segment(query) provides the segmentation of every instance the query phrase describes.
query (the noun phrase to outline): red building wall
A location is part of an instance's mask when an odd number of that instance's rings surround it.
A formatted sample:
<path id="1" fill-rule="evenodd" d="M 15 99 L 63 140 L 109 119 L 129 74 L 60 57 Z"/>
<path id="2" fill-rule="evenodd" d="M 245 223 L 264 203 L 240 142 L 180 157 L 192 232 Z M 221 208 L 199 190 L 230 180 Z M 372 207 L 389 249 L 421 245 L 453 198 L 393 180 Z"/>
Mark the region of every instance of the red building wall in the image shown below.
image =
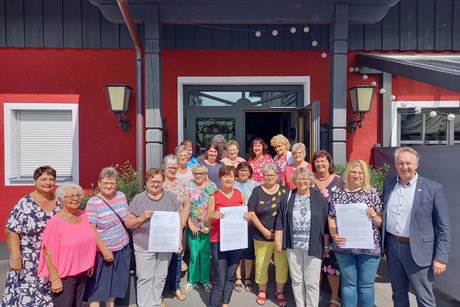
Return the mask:
<path id="1" fill-rule="evenodd" d="M 121 130 L 109 109 L 104 89 L 104 84 L 115 83 L 126 83 L 135 88 L 135 54 L 134 50 L 78 49 L 26 49 L 0 48 L 0 188 L 1 198 L 0 225 L 5 225 L 8 214 L 17 200 L 27 193 L 31 192 L 31 186 L 11 187 L 5 187 L 5 180 L 3 104 L 9 102 L 72 103 L 79 103 L 79 168 L 80 184 L 85 188 L 89 188 L 92 183 L 96 183 L 98 174 L 103 167 L 116 163 L 121 163 L 128 160 L 135 163 L 135 128 L 134 124 L 135 116 L 135 98 L 132 96 L 129 114 L 132 124 L 131 130 L 128 134 Z M 4 233 L 0 230 L 0 240 L 4 240 Z"/>

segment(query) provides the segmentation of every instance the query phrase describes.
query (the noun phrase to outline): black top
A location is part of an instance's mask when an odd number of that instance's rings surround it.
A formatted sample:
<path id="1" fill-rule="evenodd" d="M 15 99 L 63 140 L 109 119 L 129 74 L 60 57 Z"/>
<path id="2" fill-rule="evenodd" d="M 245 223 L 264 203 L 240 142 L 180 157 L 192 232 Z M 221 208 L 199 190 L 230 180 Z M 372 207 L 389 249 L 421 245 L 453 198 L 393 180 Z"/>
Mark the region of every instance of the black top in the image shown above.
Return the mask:
<path id="1" fill-rule="evenodd" d="M 310 201 L 311 219 L 309 243 L 308 250 L 308 254 L 313 257 L 322 258 L 324 240 L 323 239 L 324 232 L 328 234 L 327 220 L 328 214 L 328 200 L 318 191 L 316 189 L 310 188 Z M 284 250 L 293 247 L 293 241 L 292 237 L 293 229 L 293 209 L 297 190 L 293 190 L 291 195 L 288 201 L 282 203 L 278 212 L 278 218 L 276 224 L 276 230 L 283 230 L 283 238 L 282 247 Z"/>
<path id="2" fill-rule="evenodd" d="M 286 202 L 289 194 L 290 190 L 284 186 L 280 185 L 279 189 L 276 193 L 272 195 L 268 194 L 263 190 L 262 186 L 255 187 L 248 201 L 248 212 L 254 212 L 260 221 L 263 226 L 272 232 L 276 231 L 275 230 L 275 225 L 278 213 L 278 209 L 281 203 Z M 253 238 L 260 241 L 273 241 L 273 239 L 266 239 L 264 235 L 254 226 L 254 234 Z"/>

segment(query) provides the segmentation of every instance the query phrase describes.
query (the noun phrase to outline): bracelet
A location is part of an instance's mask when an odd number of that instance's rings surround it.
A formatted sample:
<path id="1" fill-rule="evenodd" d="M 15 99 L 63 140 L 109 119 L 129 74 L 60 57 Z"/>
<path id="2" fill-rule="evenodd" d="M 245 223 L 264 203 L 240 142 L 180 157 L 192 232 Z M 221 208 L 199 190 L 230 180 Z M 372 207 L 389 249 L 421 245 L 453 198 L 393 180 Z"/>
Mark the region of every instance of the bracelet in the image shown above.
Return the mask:
<path id="1" fill-rule="evenodd" d="M 16 258 L 14 259 L 10 257 L 9 262 L 10 264 L 15 261 L 22 260 L 22 257 Z"/>
<path id="2" fill-rule="evenodd" d="M 322 248 L 326 249 L 329 249 L 329 246 L 325 246 Z"/>

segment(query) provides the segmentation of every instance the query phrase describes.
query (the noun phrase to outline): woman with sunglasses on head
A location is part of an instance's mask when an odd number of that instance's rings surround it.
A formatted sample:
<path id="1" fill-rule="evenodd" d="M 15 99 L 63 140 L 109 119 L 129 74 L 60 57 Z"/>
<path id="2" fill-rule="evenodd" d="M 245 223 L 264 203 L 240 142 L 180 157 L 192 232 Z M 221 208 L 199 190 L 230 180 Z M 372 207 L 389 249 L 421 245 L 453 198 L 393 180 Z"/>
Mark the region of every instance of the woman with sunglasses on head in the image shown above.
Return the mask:
<path id="1" fill-rule="evenodd" d="M 71 182 L 64 182 L 57 188 L 56 195 L 63 208 L 55 215 L 50 220 L 44 232 L 42 242 L 40 258 L 38 268 L 38 275 L 49 279 L 50 283 L 52 300 L 55 306 L 81 306 L 83 299 L 87 278 L 93 274 L 93 269 L 96 253 L 96 234 L 88 219 L 86 212 L 80 210 L 80 205 L 83 198 L 83 190 L 79 185 Z"/>

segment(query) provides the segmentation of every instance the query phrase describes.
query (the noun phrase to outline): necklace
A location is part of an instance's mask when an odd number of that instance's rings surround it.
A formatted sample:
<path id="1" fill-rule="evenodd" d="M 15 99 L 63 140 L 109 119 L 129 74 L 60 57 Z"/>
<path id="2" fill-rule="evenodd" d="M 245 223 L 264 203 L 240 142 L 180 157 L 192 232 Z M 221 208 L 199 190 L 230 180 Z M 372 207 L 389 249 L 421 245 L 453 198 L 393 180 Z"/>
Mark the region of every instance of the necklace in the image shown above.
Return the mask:
<path id="1" fill-rule="evenodd" d="M 321 178 L 317 176 L 318 177 L 316 177 L 318 181 L 326 181 L 331 175 L 332 174 L 327 174 L 329 175 L 324 178 Z"/>

